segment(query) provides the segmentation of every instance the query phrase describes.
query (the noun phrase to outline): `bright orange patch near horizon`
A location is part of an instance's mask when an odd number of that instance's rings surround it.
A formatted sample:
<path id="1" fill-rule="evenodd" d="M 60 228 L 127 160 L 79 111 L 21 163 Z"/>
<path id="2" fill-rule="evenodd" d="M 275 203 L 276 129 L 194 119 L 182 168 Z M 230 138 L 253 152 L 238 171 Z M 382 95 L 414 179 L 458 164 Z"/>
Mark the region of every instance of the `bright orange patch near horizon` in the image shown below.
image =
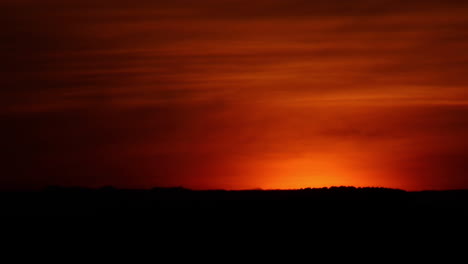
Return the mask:
<path id="1" fill-rule="evenodd" d="M 338 160 L 333 161 L 329 160 L 319 160 L 303 158 L 301 159 L 289 159 L 281 161 L 274 161 L 264 165 L 264 169 L 260 165 L 257 174 L 261 185 L 265 189 L 294 189 L 310 187 L 315 188 L 333 186 L 339 186 L 343 185 L 348 186 L 361 186 L 369 184 L 369 183 L 362 179 L 358 179 L 363 176 L 354 174 L 350 171 L 343 168 Z"/>

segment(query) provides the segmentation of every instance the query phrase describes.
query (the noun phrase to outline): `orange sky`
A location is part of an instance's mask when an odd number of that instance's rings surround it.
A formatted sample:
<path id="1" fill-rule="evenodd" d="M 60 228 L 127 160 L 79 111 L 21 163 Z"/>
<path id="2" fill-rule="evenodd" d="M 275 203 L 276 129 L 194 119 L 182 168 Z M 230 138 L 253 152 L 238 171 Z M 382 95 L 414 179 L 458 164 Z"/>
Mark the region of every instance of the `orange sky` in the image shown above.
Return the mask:
<path id="1" fill-rule="evenodd" d="M 5 163 L 0 184 L 5 188 L 33 188 L 51 185 L 113 186 L 132 188 L 149 188 L 155 186 L 181 186 L 198 189 L 297 188 L 338 185 L 379 186 L 411 190 L 468 188 L 468 51 L 468 5 L 457 1 L 350 0 L 309 1 L 305 0 L 199 0 L 128 1 L 118 0 L 3 0 L 0 4 L 0 54 L 3 61 L 0 67 L 0 115 L 3 124 L 1 157 Z"/>

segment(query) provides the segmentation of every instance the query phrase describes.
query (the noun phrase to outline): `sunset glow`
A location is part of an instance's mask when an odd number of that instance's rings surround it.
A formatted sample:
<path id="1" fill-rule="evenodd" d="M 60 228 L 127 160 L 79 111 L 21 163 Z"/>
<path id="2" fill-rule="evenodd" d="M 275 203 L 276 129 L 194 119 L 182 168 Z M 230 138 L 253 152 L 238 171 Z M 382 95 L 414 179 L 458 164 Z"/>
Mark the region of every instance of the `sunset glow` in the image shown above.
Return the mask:
<path id="1" fill-rule="evenodd" d="M 128 188 L 150 188 L 156 186 L 181 186 L 197 189 L 280 189 L 334 186 L 379 186 L 411 190 L 468 188 L 468 32 L 468 5 L 459 1 L 376 1 L 354 0 L 350 1 L 212 0 L 133 1 L 113 0 L 9 0 L 0 2 L 1 49 L 3 60 L 1 74 L 2 159 L 6 165 L 0 184 L 5 188 L 36 188 L 51 185 L 114 186 Z"/>

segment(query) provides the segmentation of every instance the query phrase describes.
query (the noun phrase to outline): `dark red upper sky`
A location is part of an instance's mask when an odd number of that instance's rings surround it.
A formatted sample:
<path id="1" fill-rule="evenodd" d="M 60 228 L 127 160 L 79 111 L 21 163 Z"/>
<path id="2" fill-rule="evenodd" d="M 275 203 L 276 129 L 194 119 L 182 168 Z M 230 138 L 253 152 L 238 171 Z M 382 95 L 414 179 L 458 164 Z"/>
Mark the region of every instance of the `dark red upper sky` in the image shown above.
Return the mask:
<path id="1" fill-rule="evenodd" d="M 132 188 L 148 188 L 154 186 L 180 186 L 199 189 L 289 188 L 318 187 L 334 185 L 381 186 L 411 190 L 468 188 L 468 4 L 461 1 L 343 0 L 316 1 L 300 0 L 159 0 L 3 0 L 0 4 L 0 95 L 2 188 L 35 188 L 50 185 L 114 186 Z"/>

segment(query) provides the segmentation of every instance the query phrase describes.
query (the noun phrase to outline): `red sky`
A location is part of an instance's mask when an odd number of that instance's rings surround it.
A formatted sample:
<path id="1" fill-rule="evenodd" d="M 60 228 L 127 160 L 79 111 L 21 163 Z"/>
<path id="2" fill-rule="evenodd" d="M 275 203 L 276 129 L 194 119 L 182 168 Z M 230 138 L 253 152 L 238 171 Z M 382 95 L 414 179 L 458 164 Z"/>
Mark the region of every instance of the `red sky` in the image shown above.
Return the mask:
<path id="1" fill-rule="evenodd" d="M 2 188 L 40 188 L 48 185 L 113 186 L 127 188 L 149 188 L 155 186 L 181 186 L 198 189 L 296 188 L 338 185 L 379 186 L 411 190 L 468 188 L 468 5 L 461 1 L 341 0 L 316 1 L 300 0 L 169 0 L 158 1 L 142 0 L 3 0 L 0 4 L 0 96 Z"/>

